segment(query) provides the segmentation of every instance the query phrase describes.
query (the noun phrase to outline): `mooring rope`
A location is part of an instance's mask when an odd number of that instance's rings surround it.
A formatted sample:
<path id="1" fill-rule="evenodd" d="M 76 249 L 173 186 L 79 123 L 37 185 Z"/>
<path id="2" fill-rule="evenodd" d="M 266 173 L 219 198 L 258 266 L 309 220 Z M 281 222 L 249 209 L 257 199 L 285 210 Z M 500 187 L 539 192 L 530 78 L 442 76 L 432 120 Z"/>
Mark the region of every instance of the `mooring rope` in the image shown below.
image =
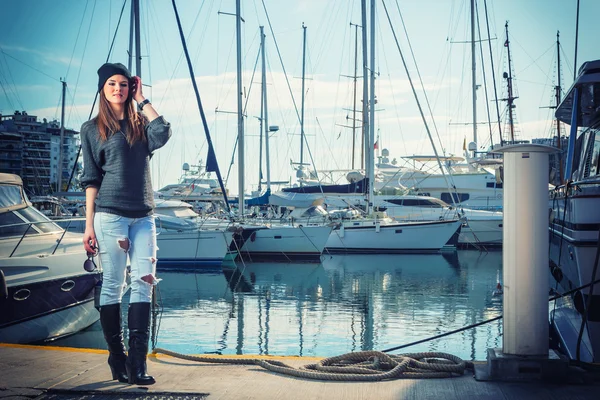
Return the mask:
<path id="1" fill-rule="evenodd" d="M 473 363 L 447 353 L 437 352 L 426 352 L 391 355 L 378 351 L 365 351 L 348 353 L 324 359 L 314 364 L 309 364 L 296 368 L 277 360 L 244 358 L 234 358 L 207 356 L 196 356 L 183 354 L 160 348 L 156 348 L 152 353 L 168 355 L 177 358 L 197 362 L 243 365 L 256 365 L 276 373 L 308 379 L 335 381 L 377 381 L 397 379 L 413 379 L 446 378 L 463 375 L 466 369 L 473 370 Z"/>

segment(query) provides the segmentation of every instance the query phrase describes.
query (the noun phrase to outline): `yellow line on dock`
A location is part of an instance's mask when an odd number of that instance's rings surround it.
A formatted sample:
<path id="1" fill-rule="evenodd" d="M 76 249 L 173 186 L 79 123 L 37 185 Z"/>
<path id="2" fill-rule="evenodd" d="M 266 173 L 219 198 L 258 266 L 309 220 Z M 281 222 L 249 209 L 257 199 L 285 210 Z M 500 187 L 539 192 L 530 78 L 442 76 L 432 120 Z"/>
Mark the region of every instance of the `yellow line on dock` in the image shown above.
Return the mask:
<path id="1" fill-rule="evenodd" d="M 88 353 L 95 354 L 105 354 L 109 351 L 100 349 L 76 348 L 70 347 L 50 346 L 32 345 L 20 344 L 0 343 L 0 347 L 15 348 L 29 349 L 50 350 L 70 352 Z"/>
<path id="2" fill-rule="evenodd" d="M 192 356 L 202 358 L 202 357 L 211 358 L 238 359 L 269 359 L 292 360 L 305 360 L 309 361 L 314 360 L 320 360 L 324 357 L 285 356 L 269 355 L 253 355 L 249 354 L 241 355 L 229 355 L 207 354 L 197 354 Z M 107 354 L 108 350 L 97 349 L 50 346 L 32 345 L 20 344 L 0 343 L 0 347 L 30 349 L 49 350 L 69 352 L 73 352 L 95 354 Z M 163 354 L 149 354 L 148 357 L 160 358 L 165 357 L 171 357 Z"/>

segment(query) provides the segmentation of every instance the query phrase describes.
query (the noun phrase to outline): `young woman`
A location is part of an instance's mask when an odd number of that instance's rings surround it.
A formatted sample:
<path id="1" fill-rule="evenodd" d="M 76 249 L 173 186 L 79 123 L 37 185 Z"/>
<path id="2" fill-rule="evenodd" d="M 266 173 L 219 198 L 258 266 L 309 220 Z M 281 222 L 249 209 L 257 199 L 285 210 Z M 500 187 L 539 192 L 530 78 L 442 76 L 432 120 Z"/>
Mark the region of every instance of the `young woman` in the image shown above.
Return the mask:
<path id="1" fill-rule="evenodd" d="M 86 227 L 83 239 L 85 249 L 90 253 L 98 252 L 103 271 L 103 282 L 100 299 L 100 320 L 109 351 L 108 363 L 114 380 L 142 385 L 154 384 L 154 378 L 146 374 L 146 358 L 148 350 L 150 307 L 156 263 L 156 230 L 153 215 L 154 205 L 149 163 L 152 153 L 164 145 L 171 135 L 170 124 L 160 116 L 143 94 L 141 78 L 132 76 L 124 65 L 117 63 L 106 63 L 98 69 L 99 112 L 95 118 L 83 124 L 80 132 L 83 155 L 83 175 L 80 181 L 86 193 Z M 129 343 L 129 353 L 126 357 L 121 324 L 121 300 L 125 284 L 127 255 L 130 259 L 131 275 L 131 289 L 128 313 Z M 139 113 L 135 109 L 133 101 L 137 103 Z"/>

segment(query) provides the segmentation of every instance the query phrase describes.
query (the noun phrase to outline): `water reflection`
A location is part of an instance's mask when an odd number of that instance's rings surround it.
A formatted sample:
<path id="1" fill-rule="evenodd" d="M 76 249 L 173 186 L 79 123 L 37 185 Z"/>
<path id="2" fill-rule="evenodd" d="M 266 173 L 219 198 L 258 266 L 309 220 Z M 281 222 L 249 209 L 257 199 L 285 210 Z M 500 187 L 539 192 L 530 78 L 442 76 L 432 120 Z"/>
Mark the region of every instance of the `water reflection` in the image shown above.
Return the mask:
<path id="1" fill-rule="evenodd" d="M 482 253 L 475 251 L 461 251 L 448 255 L 346 255 L 324 256 L 321 264 L 271 263 L 267 262 L 223 265 L 223 272 L 161 272 L 160 299 L 163 307 L 158 338 L 158 346 L 189 354 L 209 353 L 232 354 L 264 354 L 318 356 L 328 356 L 354 351 L 387 348 L 421 339 L 499 315 L 502 307 L 501 298 L 493 297 L 492 292 L 501 273 L 502 252 Z M 485 359 L 486 348 L 500 346 L 501 322 L 497 321 L 456 335 L 412 347 L 404 351 L 446 351 L 467 359 Z M 78 335 L 80 343 L 88 332 Z M 65 342 L 75 337 L 66 339 L 57 344 L 72 345 Z M 97 336 L 97 330 L 90 329 Z"/>

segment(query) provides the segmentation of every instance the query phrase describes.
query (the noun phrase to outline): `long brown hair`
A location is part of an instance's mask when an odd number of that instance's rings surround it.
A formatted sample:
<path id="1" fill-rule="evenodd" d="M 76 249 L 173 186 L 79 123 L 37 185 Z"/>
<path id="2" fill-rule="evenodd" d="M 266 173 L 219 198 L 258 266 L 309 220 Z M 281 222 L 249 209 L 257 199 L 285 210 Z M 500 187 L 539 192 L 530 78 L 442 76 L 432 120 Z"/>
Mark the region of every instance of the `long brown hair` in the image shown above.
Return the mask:
<path id="1" fill-rule="evenodd" d="M 100 91 L 99 110 L 98 114 L 95 120 L 101 141 L 105 141 L 113 134 L 121 130 L 118 118 L 109 103 L 104 93 L 104 89 Z M 146 122 L 142 115 L 136 112 L 132 99 L 130 90 L 128 97 L 125 103 L 124 117 L 127 124 L 125 135 L 129 144 L 132 145 L 138 140 L 145 141 L 144 126 Z"/>

